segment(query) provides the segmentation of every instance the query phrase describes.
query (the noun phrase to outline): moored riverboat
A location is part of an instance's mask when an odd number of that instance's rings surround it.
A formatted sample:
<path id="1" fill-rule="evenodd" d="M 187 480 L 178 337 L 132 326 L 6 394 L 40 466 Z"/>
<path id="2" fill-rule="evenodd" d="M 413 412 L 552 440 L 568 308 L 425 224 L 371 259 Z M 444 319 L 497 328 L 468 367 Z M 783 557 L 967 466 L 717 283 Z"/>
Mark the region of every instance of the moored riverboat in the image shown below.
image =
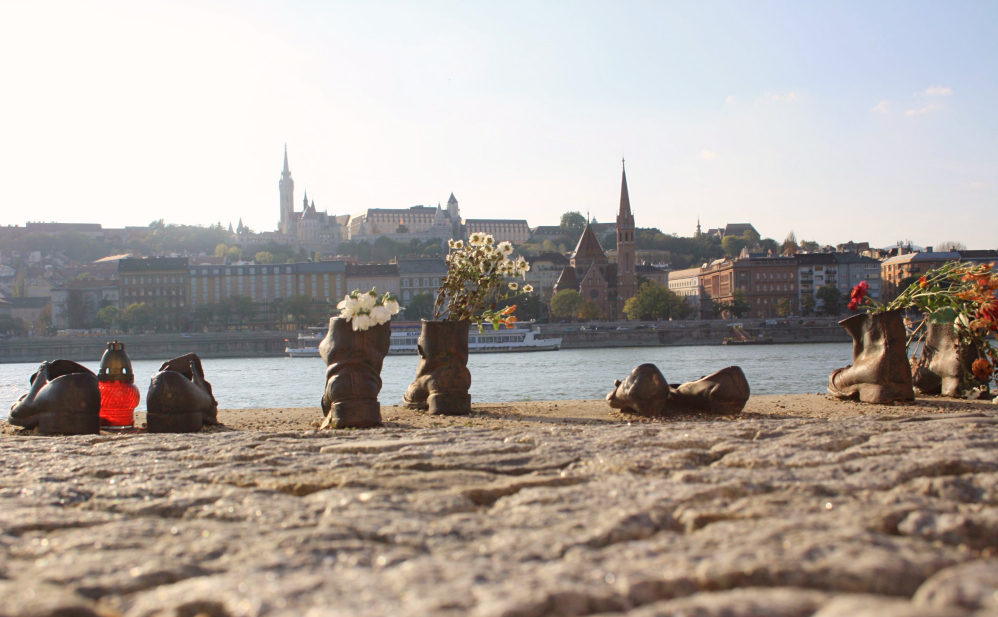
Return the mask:
<path id="1" fill-rule="evenodd" d="M 483 324 L 483 333 L 473 326 L 469 333 L 469 353 L 498 353 L 560 350 L 562 338 L 538 338 L 539 332 L 533 329 L 532 324 L 524 323 L 513 327 L 494 330 L 491 324 Z M 421 327 L 419 323 L 392 324 L 391 346 L 388 355 L 417 354 L 417 343 Z M 286 351 L 289 357 L 319 357 L 318 345 L 326 335 L 326 327 L 310 327 L 300 334 L 295 341 L 288 340 Z"/>

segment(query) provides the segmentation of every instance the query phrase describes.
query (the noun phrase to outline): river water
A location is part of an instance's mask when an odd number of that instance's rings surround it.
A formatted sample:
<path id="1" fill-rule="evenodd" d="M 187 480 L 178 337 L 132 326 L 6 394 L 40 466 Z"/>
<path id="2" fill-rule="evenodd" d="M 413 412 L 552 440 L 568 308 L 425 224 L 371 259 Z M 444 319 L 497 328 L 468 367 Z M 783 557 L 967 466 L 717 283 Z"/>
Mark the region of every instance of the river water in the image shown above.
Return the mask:
<path id="1" fill-rule="evenodd" d="M 469 364 L 473 381 L 471 391 L 474 402 L 500 402 L 546 400 L 572 400 L 602 398 L 612 389 L 614 379 L 623 379 L 637 364 L 655 363 L 671 383 L 690 381 L 729 365 L 740 365 L 748 378 L 753 394 L 791 394 L 824 392 L 830 371 L 851 363 L 851 343 L 742 346 L 714 346 L 584 349 L 521 353 L 471 354 Z M 289 407 L 318 407 L 324 386 L 324 363 L 318 358 L 203 359 L 206 378 L 211 384 L 220 408 Z M 414 377 L 418 358 L 414 355 L 387 356 L 382 373 L 384 384 L 380 397 L 381 404 L 396 404 Z M 29 378 L 39 365 L 31 364 L 0 364 L 0 417 L 6 417 L 11 405 L 29 389 Z M 151 376 L 162 362 L 147 360 L 132 362 L 142 398 L 139 409 L 144 409 L 144 396 Z M 82 363 L 96 372 L 100 359 Z"/>

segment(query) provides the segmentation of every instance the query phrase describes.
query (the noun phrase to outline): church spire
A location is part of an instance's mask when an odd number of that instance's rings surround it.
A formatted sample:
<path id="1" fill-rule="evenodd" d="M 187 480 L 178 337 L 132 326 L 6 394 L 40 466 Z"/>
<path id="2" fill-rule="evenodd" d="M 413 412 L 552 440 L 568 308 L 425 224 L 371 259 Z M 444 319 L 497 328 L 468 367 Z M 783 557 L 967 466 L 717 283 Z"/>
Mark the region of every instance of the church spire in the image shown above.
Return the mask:
<path id="1" fill-rule="evenodd" d="M 620 198 L 620 203 L 618 217 L 622 218 L 624 217 L 628 218 L 632 217 L 631 212 L 626 176 L 626 170 L 624 166 L 624 161 L 622 158 L 622 180 Z"/>
<path id="2" fill-rule="evenodd" d="M 284 151 L 284 158 L 283 175 L 290 175 L 288 160 L 287 155 L 287 147 L 285 142 Z"/>

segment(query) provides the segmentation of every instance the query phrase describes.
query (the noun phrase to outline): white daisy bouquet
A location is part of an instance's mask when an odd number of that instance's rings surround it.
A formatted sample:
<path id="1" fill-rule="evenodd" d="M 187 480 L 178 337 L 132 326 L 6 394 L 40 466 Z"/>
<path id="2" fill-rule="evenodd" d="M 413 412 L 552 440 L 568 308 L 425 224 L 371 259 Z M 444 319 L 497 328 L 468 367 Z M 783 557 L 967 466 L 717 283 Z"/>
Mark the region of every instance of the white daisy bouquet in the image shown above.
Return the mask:
<path id="1" fill-rule="evenodd" d="M 533 288 L 529 284 L 521 286 L 516 282 L 506 282 L 509 278 L 525 276 L 530 267 L 523 257 L 511 258 L 513 247 L 509 242 L 496 243 L 493 236 L 482 233 L 472 233 L 467 244 L 460 240 L 448 241 L 449 252 L 446 258 L 448 273 L 441 286 L 434 306 L 434 320 L 470 320 L 476 324 L 481 332 L 483 321 L 491 322 L 496 330 L 503 324 L 509 329 L 517 320 L 513 314 L 517 305 L 512 305 L 503 309 L 496 309 L 498 303 L 520 294 L 533 292 Z"/>
<path id="2" fill-rule="evenodd" d="M 340 317 L 351 322 L 353 331 L 364 331 L 374 326 L 389 322 L 392 316 L 398 313 L 400 309 L 397 299 L 389 293 L 379 296 L 373 287 L 369 292 L 361 293 L 358 289 L 347 295 L 337 306 L 340 310 Z"/>

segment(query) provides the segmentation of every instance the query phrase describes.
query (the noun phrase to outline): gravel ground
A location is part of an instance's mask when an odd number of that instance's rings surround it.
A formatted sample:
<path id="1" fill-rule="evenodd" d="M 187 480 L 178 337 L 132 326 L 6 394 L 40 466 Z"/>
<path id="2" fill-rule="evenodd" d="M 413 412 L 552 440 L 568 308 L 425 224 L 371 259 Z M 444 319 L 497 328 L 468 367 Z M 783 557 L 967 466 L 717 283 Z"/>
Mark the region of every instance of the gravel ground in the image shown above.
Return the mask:
<path id="1" fill-rule="evenodd" d="M 925 398 L 904 406 L 870 406 L 834 401 L 820 395 L 754 397 L 739 418 L 713 418 L 691 415 L 652 420 L 614 412 L 602 401 L 565 401 L 476 405 L 468 418 L 440 418 L 384 406 L 385 428 L 316 432 L 319 409 L 223 410 L 222 426 L 194 435 L 123 434 L 48 438 L 2 425 L 0 446 L 0 615 L 232 616 L 241 615 L 467 615 L 480 616 L 603 615 L 713 617 L 998 615 L 998 405 Z"/>

